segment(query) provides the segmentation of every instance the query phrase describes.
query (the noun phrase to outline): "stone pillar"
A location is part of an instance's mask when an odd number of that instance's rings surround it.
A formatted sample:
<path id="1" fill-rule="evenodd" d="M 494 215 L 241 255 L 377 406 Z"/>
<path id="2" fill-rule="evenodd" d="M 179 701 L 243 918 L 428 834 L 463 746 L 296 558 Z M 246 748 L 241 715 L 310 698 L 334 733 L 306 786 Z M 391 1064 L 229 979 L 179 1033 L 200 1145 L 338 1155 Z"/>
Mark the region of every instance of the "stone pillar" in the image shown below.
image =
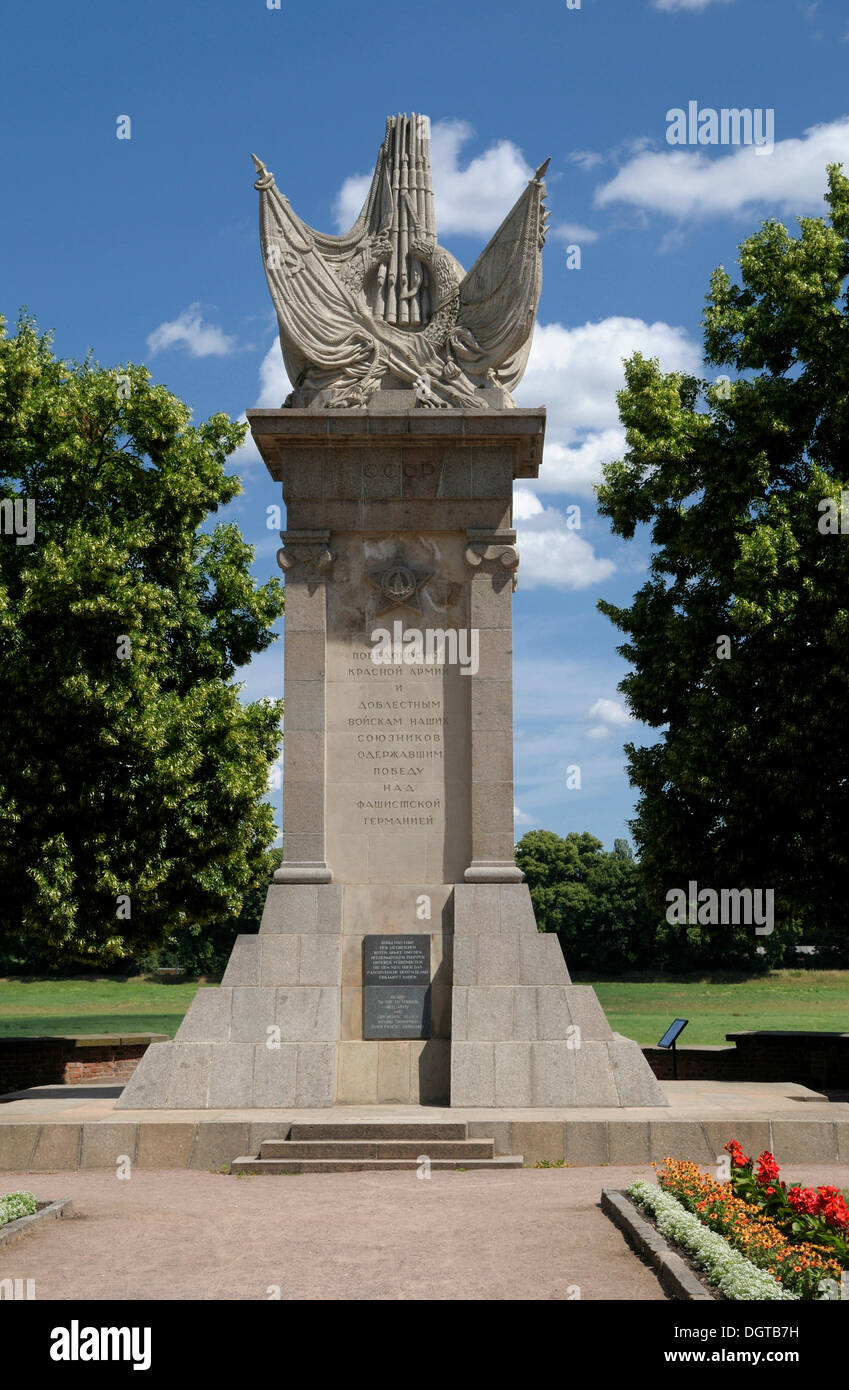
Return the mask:
<path id="1" fill-rule="evenodd" d="M 326 861 L 325 836 L 325 760 L 326 576 L 332 565 L 329 530 L 289 530 L 280 533 L 284 544 L 276 558 L 286 577 L 284 684 L 285 695 L 283 804 L 284 810 L 283 864 L 274 875 L 275 883 L 323 883 L 332 880 Z"/>
<path id="2" fill-rule="evenodd" d="M 472 860 L 464 875 L 466 883 L 522 882 L 523 875 L 514 862 L 513 732 L 512 699 L 512 598 L 519 560 L 515 531 L 507 528 L 498 530 L 468 529 L 465 559 L 470 568 L 470 624 L 479 635 L 480 664 L 478 672 L 471 677 L 471 812 Z"/>
<path id="3" fill-rule="evenodd" d="M 450 1096 L 454 893 L 464 881 L 495 887 L 522 882 L 513 858 L 511 597 L 518 560 L 512 523 L 513 479 L 537 475 L 545 413 L 519 410 L 292 411 L 250 411 L 251 431 L 273 477 L 281 481 L 289 525 L 281 558 L 287 576 L 284 771 L 284 864 L 270 890 L 266 931 L 285 908 L 273 904 L 295 884 L 322 873 L 341 886 L 342 948 L 341 1011 L 336 1078 L 337 1103 L 448 1102 Z M 363 937 L 383 933 L 430 934 L 432 1029 L 428 1040 L 375 1039 L 363 1037 Z M 412 664 L 380 669 L 368 653 L 374 630 L 398 623 L 407 629 L 475 632 L 478 664 L 474 672 Z M 428 903 L 428 919 L 417 916 L 421 902 Z"/>

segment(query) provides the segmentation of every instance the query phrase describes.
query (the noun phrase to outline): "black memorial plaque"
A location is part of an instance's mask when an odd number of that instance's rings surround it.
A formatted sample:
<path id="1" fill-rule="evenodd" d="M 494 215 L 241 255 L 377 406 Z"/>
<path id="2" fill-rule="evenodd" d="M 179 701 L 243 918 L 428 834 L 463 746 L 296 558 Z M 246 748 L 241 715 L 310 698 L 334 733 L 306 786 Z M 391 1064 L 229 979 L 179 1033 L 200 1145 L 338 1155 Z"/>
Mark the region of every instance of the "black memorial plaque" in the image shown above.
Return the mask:
<path id="1" fill-rule="evenodd" d="M 426 935 L 397 935 L 383 934 L 364 936 L 364 953 L 363 982 L 365 986 L 400 985 L 430 985 L 430 937 Z"/>
<path id="2" fill-rule="evenodd" d="M 430 1004 L 430 937 L 426 935 L 385 935 L 364 936 L 363 977 L 364 997 L 363 1035 L 365 1039 L 390 1039 L 427 1038 L 431 1036 Z"/>

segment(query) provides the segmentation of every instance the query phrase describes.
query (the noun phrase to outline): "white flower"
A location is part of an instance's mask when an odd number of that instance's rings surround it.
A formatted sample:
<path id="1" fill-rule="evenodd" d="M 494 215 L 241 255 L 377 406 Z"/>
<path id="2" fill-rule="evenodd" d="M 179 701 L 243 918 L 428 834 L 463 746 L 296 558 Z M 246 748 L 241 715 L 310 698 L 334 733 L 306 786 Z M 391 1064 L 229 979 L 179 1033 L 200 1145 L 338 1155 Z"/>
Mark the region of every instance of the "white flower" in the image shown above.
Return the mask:
<path id="1" fill-rule="evenodd" d="M 628 1190 L 628 1195 L 636 1202 L 650 1211 L 661 1234 L 673 1241 L 689 1254 L 726 1297 L 735 1301 L 748 1300 L 798 1301 L 798 1296 L 783 1288 L 772 1275 L 756 1266 L 727 1242 L 721 1234 L 709 1230 L 673 1196 L 656 1186 L 642 1180 L 634 1183 Z"/>
<path id="2" fill-rule="evenodd" d="M 35 1213 L 37 1206 L 37 1199 L 33 1194 L 24 1192 L 10 1193 L 4 1197 L 0 1197 L 0 1227 L 24 1216 Z"/>

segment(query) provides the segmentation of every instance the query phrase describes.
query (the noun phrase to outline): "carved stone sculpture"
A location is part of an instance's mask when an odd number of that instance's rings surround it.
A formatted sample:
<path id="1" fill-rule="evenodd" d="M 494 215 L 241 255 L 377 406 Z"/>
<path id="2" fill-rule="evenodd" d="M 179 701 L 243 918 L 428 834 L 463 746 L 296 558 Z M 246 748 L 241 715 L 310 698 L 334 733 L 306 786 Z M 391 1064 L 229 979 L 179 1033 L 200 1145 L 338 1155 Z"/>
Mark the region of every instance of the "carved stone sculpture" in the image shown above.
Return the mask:
<path id="1" fill-rule="evenodd" d="M 430 164 L 430 124 L 427 116 L 390 116 L 368 197 L 357 221 L 345 236 L 332 236 L 314 230 L 297 217 L 261 161 L 254 155 L 260 199 L 260 234 L 267 279 L 278 319 L 284 363 L 294 388 L 285 405 L 320 409 L 374 406 L 379 393 L 393 393 L 386 408 L 447 406 L 484 409 L 512 407 L 511 391 L 521 379 L 527 362 L 541 287 L 541 253 L 546 231 L 544 163 L 468 273 L 437 241 Z"/>
<path id="2" fill-rule="evenodd" d="M 496 1133 L 506 1134 L 511 1108 L 542 1124 L 555 1156 L 574 1141 L 570 1109 L 608 1112 L 668 1103 L 637 1043 L 613 1033 L 592 987 L 572 984 L 558 938 L 538 931 L 528 885 L 514 859 L 512 596 L 519 559 L 511 513 L 514 480 L 539 476 L 545 409 L 506 408 L 527 359 L 539 293 L 544 191 L 540 169 L 468 276 L 436 242 L 425 117 L 391 118 L 366 206 L 348 237 L 325 237 L 300 223 L 260 164 L 262 245 L 293 391 L 287 408 L 248 410 L 253 438 L 287 505 L 279 562 L 285 574 L 283 858 L 269 887 L 259 933 L 238 936 L 220 988 L 199 990 L 173 1042 L 152 1044 L 118 1103 L 118 1110 L 242 1111 L 237 1130 L 271 1140 L 304 1108 L 452 1105 L 460 1122 L 486 1109 L 501 1111 Z M 626 1114 L 608 1128 L 623 1133 L 619 1153 L 649 1140 L 628 1135 Z M 383 958 L 383 983 L 374 983 L 376 957 Z"/>

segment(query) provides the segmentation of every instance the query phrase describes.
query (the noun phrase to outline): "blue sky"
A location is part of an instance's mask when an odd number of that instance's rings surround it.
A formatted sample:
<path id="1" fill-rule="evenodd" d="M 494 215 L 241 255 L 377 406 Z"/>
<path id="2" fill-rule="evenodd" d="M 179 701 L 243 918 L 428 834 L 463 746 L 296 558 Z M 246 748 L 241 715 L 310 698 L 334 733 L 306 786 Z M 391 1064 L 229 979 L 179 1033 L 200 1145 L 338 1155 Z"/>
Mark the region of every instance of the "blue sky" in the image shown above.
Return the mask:
<path id="1" fill-rule="evenodd" d="M 672 368 L 700 369 L 700 314 L 714 265 L 734 266 L 737 243 L 767 216 L 820 215 L 826 162 L 849 158 L 849 11 L 844 0 L 580 0 L 534 0 L 522 7 L 501 0 L 297 5 L 288 0 L 152 0 L 133 6 L 89 0 L 78 6 L 46 2 L 7 8 L 0 23 L 2 187 L 0 309 L 11 321 L 26 304 L 66 357 L 82 357 L 90 347 L 103 365 L 142 361 L 201 418 L 221 409 L 237 417 L 253 404 L 280 405 L 287 390 L 259 251 L 251 150 L 261 156 L 301 217 L 326 231 L 347 229 L 391 112 L 424 111 L 434 122 L 433 160 L 440 239 L 468 269 L 538 163 L 553 157 L 547 179 L 552 220 L 535 348 L 516 403 L 549 407 L 548 441 L 539 484 L 516 496 L 522 560 L 515 604 L 517 835 L 532 827 L 591 831 L 611 845 L 634 809 L 621 744 L 655 736 L 629 720 L 616 688 L 627 667 L 614 651 L 620 636 L 594 608 L 598 596 L 625 603 L 644 580 L 648 541 L 619 542 L 595 511 L 592 489 L 602 462 L 622 453 L 615 401 L 623 358 L 639 347 Z M 775 144 L 770 153 L 716 146 L 674 149 L 666 141 L 667 111 L 694 101 L 701 107 L 774 110 Z M 278 538 L 265 522 L 278 494 L 251 446 L 235 460 L 246 489 L 231 511 L 256 549 L 256 576 L 273 575 Z M 247 697 L 280 693 L 283 654 L 278 643 L 244 673 Z M 567 790 L 566 767 L 581 766 L 581 790 Z M 566 508 L 581 507 L 581 530 L 566 530 Z M 566 268 L 569 245 L 581 246 L 581 269 Z M 121 116 L 130 116 L 130 139 L 116 138 Z"/>

